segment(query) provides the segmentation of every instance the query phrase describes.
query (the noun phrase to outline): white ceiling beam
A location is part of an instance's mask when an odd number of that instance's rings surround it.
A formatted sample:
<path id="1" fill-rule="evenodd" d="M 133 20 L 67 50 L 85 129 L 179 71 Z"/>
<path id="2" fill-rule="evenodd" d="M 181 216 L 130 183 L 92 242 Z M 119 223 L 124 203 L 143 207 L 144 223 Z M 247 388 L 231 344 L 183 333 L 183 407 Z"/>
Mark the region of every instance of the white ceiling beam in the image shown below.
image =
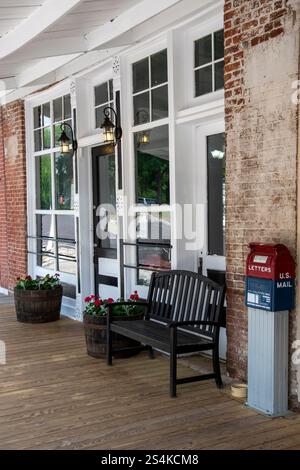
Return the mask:
<path id="1" fill-rule="evenodd" d="M 86 35 L 89 50 L 93 50 L 99 48 L 115 38 L 144 22 L 156 15 L 182 1 L 183 0 L 163 0 L 155 1 L 144 0 L 142 1 L 118 16 L 115 20 L 107 23 L 94 30 Z"/>
<path id="2" fill-rule="evenodd" d="M 81 0 L 48 0 L 41 6 L 36 8 L 35 12 L 22 22 L 14 29 L 11 32 L 0 38 L 0 59 L 1 59 L 16 51 L 35 38 L 46 29 L 48 28 L 63 16 L 80 3 Z"/>
<path id="3" fill-rule="evenodd" d="M 55 57 L 44 59 L 40 61 L 34 65 L 20 73 L 16 78 L 17 87 L 20 88 L 36 82 L 43 77 L 48 74 L 55 71 L 58 68 L 70 62 L 79 56 L 81 54 L 72 54 L 65 56 Z"/>
<path id="4" fill-rule="evenodd" d="M 25 48 L 1 60 L 0 69 L 2 64 L 4 65 L 11 64 L 21 61 L 26 61 L 46 58 L 77 53 L 85 53 L 87 50 L 87 42 L 85 38 L 81 36 L 74 37 L 69 37 L 62 40 L 61 38 L 45 39 L 41 39 L 35 40 L 31 43 L 31 47 Z"/>

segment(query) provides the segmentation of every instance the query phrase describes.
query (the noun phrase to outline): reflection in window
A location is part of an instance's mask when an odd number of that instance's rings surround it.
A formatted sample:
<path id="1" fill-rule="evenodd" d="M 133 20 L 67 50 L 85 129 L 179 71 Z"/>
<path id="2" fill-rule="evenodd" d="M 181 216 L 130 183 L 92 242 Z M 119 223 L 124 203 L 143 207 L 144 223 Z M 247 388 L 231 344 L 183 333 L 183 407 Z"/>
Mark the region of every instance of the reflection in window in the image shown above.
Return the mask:
<path id="1" fill-rule="evenodd" d="M 116 189 L 115 180 L 116 176 L 115 169 L 115 155 L 113 153 L 108 155 L 102 154 L 97 159 L 97 178 L 99 179 L 97 203 L 98 207 L 97 211 L 97 215 L 99 218 L 97 228 L 97 234 L 99 247 L 107 249 L 117 249 L 117 233 L 118 229 L 117 226 L 116 203 Z"/>
<path id="2" fill-rule="evenodd" d="M 220 30 L 197 40 L 194 44 L 194 63 L 195 85 L 195 96 L 197 97 L 224 88 L 224 30 Z"/>
<path id="3" fill-rule="evenodd" d="M 207 137 L 207 145 L 208 189 L 208 251 L 210 255 L 225 255 L 225 164 L 224 141 L 224 133 L 213 135 Z"/>
<path id="4" fill-rule="evenodd" d="M 161 119 L 168 117 L 168 71 L 167 50 L 165 49 L 142 60 L 132 64 L 133 91 L 134 125 L 137 125 Z"/>
<path id="5" fill-rule="evenodd" d="M 39 209 L 48 210 L 52 208 L 52 200 L 51 177 L 51 155 L 42 155 L 35 157 L 36 169 L 36 208 Z"/>
<path id="6" fill-rule="evenodd" d="M 38 251 L 37 262 L 38 266 L 48 269 L 55 270 L 55 259 L 54 257 L 55 253 L 55 249 L 54 242 L 48 239 L 55 238 L 55 234 L 54 221 L 52 215 L 43 215 L 39 214 L 36 215 L 37 237 L 37 253 Z"/>
<path id="7" fill-rule="evenodd" d="M 61 153 L 55 153 L 55 182 L 56 204 L 56 209 L 67 210 L 73 209 L 74 190 L 73 175 L 73 160 L 72 156 L 64 155 L 59 154 Z"/>
<path id="8" fill-rule="evenodd" d="M 169 204 L 170 200 L 169 193 L 169 147 L 168 126 L 163 126 L 151 129 L 149 142 L 141 144 L 140 133 L 135 133 L 135 148 L 136 170 L 136 202 L 139 204 L 149 205 L 156 204 Z"/>
<path id="9" fill-rule="evenodd" d="M 170 243 L 171 235 L 170 212 L 142 212 L 137 214 L 137 256 L 138 276 L 138 284 L 144 285 L 148 285 L 152 273 L 151 268 L 158 270 L 167 270 L 171 269 L 171 250 Z"/>
<path id="10" fill-rule="evenodd" d="M 95 126 L 96 128 L 100 127 L 103 122 L 104 118 L 104 111 L 105 107 L 113 107 L 113 80 L 109 80 L 99 85 L 94 88 L 95 115 Z"/>

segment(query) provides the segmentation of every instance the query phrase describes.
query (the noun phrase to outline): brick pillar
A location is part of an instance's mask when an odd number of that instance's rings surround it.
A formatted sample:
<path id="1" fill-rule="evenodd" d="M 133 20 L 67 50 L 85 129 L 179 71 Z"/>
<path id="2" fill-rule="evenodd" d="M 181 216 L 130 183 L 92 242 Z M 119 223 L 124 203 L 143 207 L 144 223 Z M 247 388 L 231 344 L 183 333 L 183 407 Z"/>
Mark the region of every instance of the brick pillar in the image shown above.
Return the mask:
<path id="1" fill-rule="evenodd" d="M 27 270 L 26 207 L 26 163 L 25 140 L 25 124 L 24 105 L 23 101 L 19 100 L 0 107 L 0 114 L 0 202 L 0 221 L 1 225 L 0 236 L 0 287 L 12 289 L 15 283 L 17 277 L 25 274 Z"/>
<path id="2" fill-rule="evenodd" d="M 228 370 L 231 375 L 243 379 L 247 378 L 247 313 L 244 303 L 244 273 L 248 242 L 280 242 L 286 244 L 294 255 L 296 254 L 296 186 L 297 160 L 297 107 L 291 100 L 293 82 L 298 79 L 299 45 L 299 24 L 295 1 L 271 0 L 225 0 L 224 14 L 225 26 L 225 104 L 226 126 L 226 169 L 227 215 L 226 240 L 228 300 L 227 333 L 228 337 Z M 295 336 L 295 313 L 291 314 L 291 343 Z M 291 394 L 295 393 L 293 377 L 291 373 Z"/>

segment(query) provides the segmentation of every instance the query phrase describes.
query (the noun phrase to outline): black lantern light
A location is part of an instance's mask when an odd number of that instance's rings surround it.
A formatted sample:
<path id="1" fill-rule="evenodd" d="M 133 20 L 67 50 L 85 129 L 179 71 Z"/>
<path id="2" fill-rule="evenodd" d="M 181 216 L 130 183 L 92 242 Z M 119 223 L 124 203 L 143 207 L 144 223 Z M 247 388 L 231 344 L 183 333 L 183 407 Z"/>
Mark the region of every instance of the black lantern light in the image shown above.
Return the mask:
<path id="1" fill-rule="evenodd" d="M 103 122 L 101 126 L 100 127 L 104 132 L 104 142 L 107 144 L 111 145 L 116 146 L 119 141 L 121 140 L 122 136 L 122 128 L 121 128 L 118 120 L 118 116 L 114 109 L 111 107 L 105 107 L 103 112 L 105 117 Z M 113 114 L 115 119 L 115 124 L 112 122 L 110 114 Z"/>
<path id="2" fill-rule="evenodd" d="M 60 151 L 61 155 L 67 155 L 71 154 L 73 155 L 76 151 L 78 147 L 77 141 L 78 140 L 74 139 L 74 135 L 73 130 L 70 124 L 66 123 L 62 123 L 60 127 L 62 132 L 61 135 L 59 139 L 60 147 Z M 66 135 L 65 129 L 66 127 L 70 129 L 71 135 L 71 139 Z"/>

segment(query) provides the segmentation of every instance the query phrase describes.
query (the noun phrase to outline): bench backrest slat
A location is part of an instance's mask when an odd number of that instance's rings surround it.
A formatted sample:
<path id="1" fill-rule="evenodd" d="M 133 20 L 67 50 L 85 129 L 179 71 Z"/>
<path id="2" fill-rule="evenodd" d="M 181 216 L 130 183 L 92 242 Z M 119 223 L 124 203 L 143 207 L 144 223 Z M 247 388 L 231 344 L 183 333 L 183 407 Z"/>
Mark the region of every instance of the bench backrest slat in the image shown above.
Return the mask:
<path id="1" fill-rule="evenodd" d="M 224 288 L 213 281 L 202 275 L 186 271 L 175 271 L 153 273 L 151 279 L 148 297 L 149 309 L 148 307 L 147 318 L 151 318 L 166 323 L 173 321 L 187 321 L 192 320 L 213 321 L 219 323 L 224 299 Z M 210 326 L 202 326 L 188 326 L 183 329 L 195 332 L 208 337 L 213 337 L 217 328 Z"/>

